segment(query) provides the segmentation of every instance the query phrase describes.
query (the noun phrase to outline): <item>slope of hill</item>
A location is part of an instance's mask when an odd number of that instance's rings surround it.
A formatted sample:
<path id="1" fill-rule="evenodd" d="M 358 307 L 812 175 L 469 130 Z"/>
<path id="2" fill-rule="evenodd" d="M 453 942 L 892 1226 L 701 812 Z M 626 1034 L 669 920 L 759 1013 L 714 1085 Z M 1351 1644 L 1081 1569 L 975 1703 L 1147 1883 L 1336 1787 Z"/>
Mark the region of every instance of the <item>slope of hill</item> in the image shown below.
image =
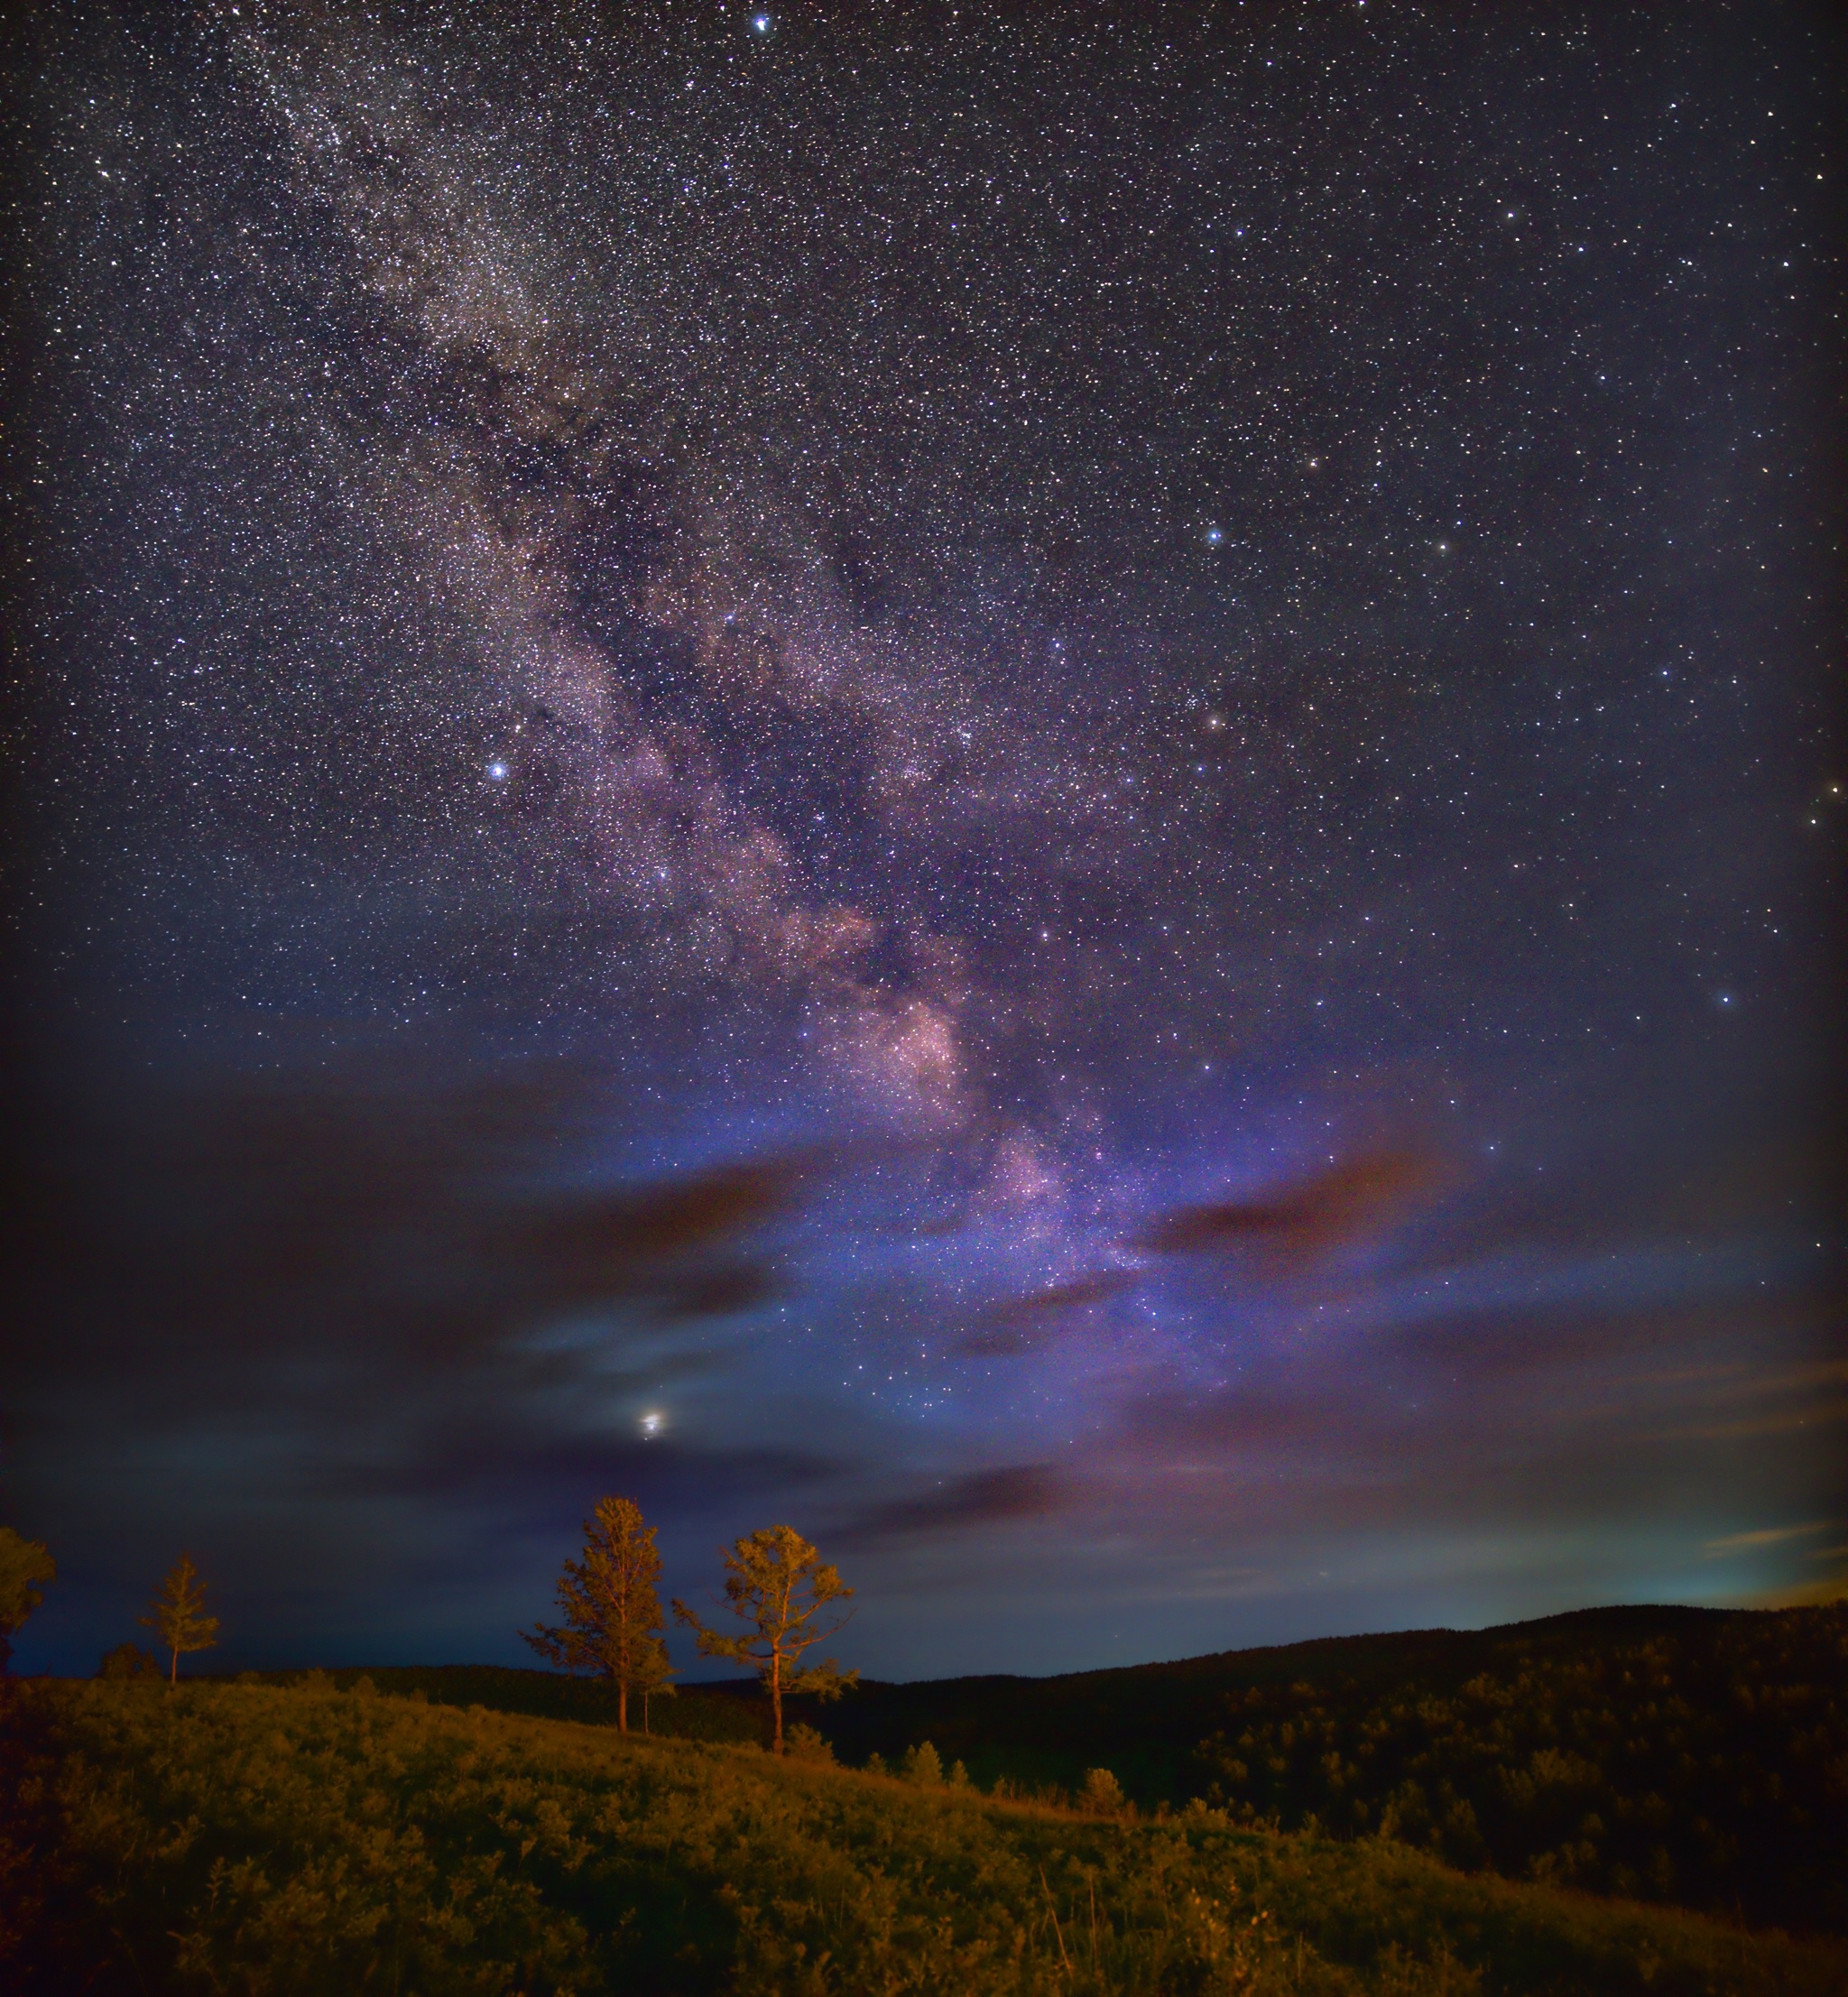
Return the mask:
<path id="1" fill-rule="evenodd" d="M 792 1700 L 791 1714 L 819 1729 L 845 1761 L 898 1761 L 908 1748 L 929 1739 L 947 1765 L 960 1758 L 983 1787 L 1071 1789 L 1089 1767 L 1106 1766 L 1144 1810 L 1202 1798 L 1239 1821 L 1353 1837 L 1383 1833 L 1465 1867 L 1709 1910 L 1793 1928 L 1848 1932 L 1848 1605 L 1769 1612 L 1644 1606 L 1589 1610 L 1479 1632 L 1427 1631 L 1333 1639 L 1045 1678 L 995 1676 L 894 1684 L 873 1681 L 834 1706 Z M 603 1686 L 533 1669 L 463 1666 L 374 1669 L 377 1689 L 457 1705 L 596 1723 L 614 1718 L 614 1699 Z M 752 1680 L 690 1687 L 652 1706 L 656 1734 L 712 1742 L 764 1740 L 768 1712 Z M 366 1676 L 356 1669 L 329 1674 L 342 1687 Z"/>
<path id="2" fill-rule="evenodd" d="M 237 1674 L 237 1682 L 287 1686 L 319 1684 L 345 1691 L 362 1685 L 386 1695 L 415 1698 L 453 1706 L 480 1706 L 493 1711 L 596 1724 L 614 1724 L 617 1712 L 616 1696 L 607 1682 L 538 1669 L 486 1665 L 365 1667 Z M 768 1739 L 768 1710 L 752 1681 L 686 1687 L 632 1706 L 631 1724 L 636 1731 L 661 1737 L 762 1744 Z M 228 1682 L 214 1674 L 197 1674 L 198 1681 Z"/>
<path id="3" fill-rule="evenodd" d="M 594 1997 L 604 1992 L 1079 1993 L 1297 1993 L 1330 1997 L 1648 1992 L 1651 1997 L 1821 1997 L 1848 1985 L 1848 1953 L 1840 1943 L 1749 1936 L 1697 1917 L 1457 1873 L 1399 1844 L 1333 1842 L 1242 1829 L 1206 1807 L 1154 1822 L 1065 1811 L 766 1756 L 753 1747 L 618 1737 L 607 1728 L 445 1706 L 319 1682 L 303 1685 L 23 1682 L 0 1692 L 0 1981 L 22 1997 L 233 1990 L 253 1997 L 402 1990 L 435 1997 Z"/>
<path id="4" fill-rule="evenodd" d="M 1070 1785 L 1087 1765 L 1106 1764 L 1143 1807 L 1201 1796 L 1240 1818 L 1354 1835 L 1384 1831 L 1462 1864 L 1749 1915 L 1753 1920 L 1848 1930 L 1848 1605 L 1769 1612 L 1644 1607 L 1591 1610 L 1479 1632 L 1431 1631 L 1336 1639 L 1042 1679 L 994 1677 L 866 1687 L 853 1699 L 804 1714 L 849 1761 L 894 1754 L 925 1738 L 982 1780 Z"/>

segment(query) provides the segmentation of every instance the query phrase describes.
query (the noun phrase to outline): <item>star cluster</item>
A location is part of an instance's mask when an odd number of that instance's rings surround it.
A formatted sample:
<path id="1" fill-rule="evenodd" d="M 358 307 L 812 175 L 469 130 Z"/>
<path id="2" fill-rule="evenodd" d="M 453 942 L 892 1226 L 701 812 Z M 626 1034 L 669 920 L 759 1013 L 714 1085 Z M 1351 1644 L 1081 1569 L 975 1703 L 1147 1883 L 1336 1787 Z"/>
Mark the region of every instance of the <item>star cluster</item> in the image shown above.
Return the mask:
<path id="1" fill-rule="evenodd" d="M 24 38 L 17 102 L 24 350 L 20 1012 L 38 1050 L 17 1121 L 51 1215 L 10 1472 L 37 1529 L 88 1548 L 106 1601 L 108 1509 L 176 1464 L 146 1528 L 217 1540 L 286 1650 L 310 1613 L 262 1595 L 257 1545 L 291 1532 L 342 1641 L 372 1654 L 500 1643 L 559 1533 L 606 1486 L 648 1498 L 675 1560 L 772 1512 L 858 1550 L 879 1668 L 1101 1660 L 1095 1596 L 1127 1656 L 1373 1621 L 1811 1584 L 1812 1522 L 1838 1516 L 1818 1428 L 1841 1411 L 1821 1296 L 1839 1245 L 1820 1189 L 1830 868 L 1842 780 L 1826 706 L 1837 596 L 1825 461 L 1838 171 L 1833 43 L 1808 17 L 1533 9 L 761 9 L 221 7 L 182 20 L 77 7 Z"/>

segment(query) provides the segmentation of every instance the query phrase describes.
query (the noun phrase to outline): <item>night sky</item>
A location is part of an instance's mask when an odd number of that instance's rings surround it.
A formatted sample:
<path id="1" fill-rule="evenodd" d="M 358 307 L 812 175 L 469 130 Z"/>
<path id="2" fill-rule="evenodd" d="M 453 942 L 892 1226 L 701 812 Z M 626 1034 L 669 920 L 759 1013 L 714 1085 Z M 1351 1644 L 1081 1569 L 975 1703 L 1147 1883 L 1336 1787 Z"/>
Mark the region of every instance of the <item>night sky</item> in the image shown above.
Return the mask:
<path id="1" fill-rule="evenodd" d="M 1848 1574 L 1835 1083 L 1842 744 L 1836 729 L 1842 57 L 1825 13 L 1777 5 L 745 7 L 42 6 L 14 40 L 12 805 L 9 1284 L 0 1516 L 51 1545 L 62 1569 L 17 1667 L 89 1671 L 183 1547 L 206 1572 L 226 1641 L 199 1665 L 530 1660 L 518 1645 L 598 1494 L 633 1494 L 659 1525 L 672 1591 L 714 1586 L 720 1540 L 786 1519 L 859 1587 L 841 1659 L 882 1677 L 1071 1669 L 1363 1629 L 1492 1622 L 1600 1602 L 1799 1600 Z"/>

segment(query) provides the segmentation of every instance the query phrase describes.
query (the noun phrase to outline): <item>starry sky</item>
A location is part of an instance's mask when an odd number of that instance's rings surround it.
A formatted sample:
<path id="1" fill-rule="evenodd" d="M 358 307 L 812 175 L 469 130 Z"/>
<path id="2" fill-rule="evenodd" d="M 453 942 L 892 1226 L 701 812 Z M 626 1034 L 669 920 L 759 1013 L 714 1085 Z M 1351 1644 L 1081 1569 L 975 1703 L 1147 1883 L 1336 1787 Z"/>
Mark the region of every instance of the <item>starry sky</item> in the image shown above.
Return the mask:
<path id="1" fill-rule="evenodd" d="M 859 1588 L 841 1658 L 881 1677 L 1075 1669 L 1363 1629 L 1482 1623 L 1605 1601 L 1803 1599 L 1848 1574 L 1835 1022 L 1843 747 L 1836 725 L 1842 52 L 1824 10 L 1788 5 L 795 6 L 213 5 L 42 7 L 14 39 L 12 813 L 8 1225 L 18 1249 L 0 1410 L 5 1517 L 53 1546 L 63 1576 L 20 1647 L 20 1668 L 90 1670 L 183 1546 L 213 1585 L 222 1663 L 530 1660 L 517 1644 L 599 1493 L 633 1494 L 658 1524 L 673 1591 L 713 1586 L 720 1540 L 787 1519 Z"/>

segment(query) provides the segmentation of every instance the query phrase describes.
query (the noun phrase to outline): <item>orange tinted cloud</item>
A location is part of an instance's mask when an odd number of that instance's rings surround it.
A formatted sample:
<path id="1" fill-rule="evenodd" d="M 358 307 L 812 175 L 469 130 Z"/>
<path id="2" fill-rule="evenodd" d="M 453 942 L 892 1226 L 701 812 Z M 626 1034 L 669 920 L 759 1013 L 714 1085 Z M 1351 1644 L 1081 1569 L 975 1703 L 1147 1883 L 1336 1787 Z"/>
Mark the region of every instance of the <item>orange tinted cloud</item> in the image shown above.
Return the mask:
<path id="1" fill-rule="evenodd" d="M 1217 1202 L 1183 1207 L 1163 1217 L 1135 1240 L 1134 1245 L 1155 1254 L 1186 1254 L 1251 1247 L 1289 1260 L 1308 1258 L 1393 1220 L 1437 1178 L 1432 1160 L 1406 1151 L 1381 1150 L 1359 1154 L 1282 1195 L 1268 1198 Z"/>

